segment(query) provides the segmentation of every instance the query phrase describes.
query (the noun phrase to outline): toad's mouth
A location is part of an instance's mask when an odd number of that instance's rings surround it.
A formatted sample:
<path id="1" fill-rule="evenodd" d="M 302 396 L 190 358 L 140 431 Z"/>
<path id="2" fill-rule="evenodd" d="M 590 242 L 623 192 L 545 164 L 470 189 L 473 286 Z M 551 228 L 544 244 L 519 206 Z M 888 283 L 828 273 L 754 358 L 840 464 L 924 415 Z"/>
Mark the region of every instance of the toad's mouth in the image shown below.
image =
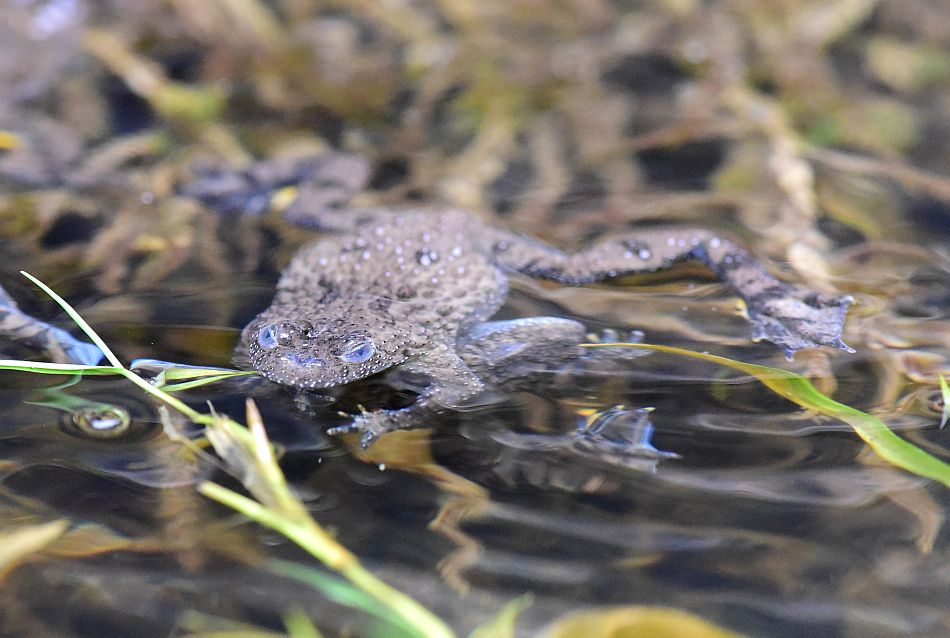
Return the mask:
<path id="1" fill-rule="evenodd" d="M 266 378 L 277 383 L 303 388 L 329 388 L 347 383 L 349 375 L 344 371 L 332 368 L 326 359 L 309 353 L 292 352 L 268 352 L 259 354 L 251 364 Z"/>

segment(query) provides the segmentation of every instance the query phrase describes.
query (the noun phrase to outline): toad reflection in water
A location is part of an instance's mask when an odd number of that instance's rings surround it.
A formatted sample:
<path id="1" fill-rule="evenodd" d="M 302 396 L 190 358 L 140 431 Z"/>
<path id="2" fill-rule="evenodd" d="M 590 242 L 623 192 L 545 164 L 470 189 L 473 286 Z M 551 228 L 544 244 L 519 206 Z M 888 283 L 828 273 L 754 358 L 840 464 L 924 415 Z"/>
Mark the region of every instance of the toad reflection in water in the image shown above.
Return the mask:
<path id="1" fill-rule="evenodd" d="M 509 271 L 575 286 L 630 274 L 656 271 L 686 260 L 698 260 L 732 286 L 746 303 L 755 339 L 771 340 L 790 357 L 798 349 L 825 346 L 851 351 L 839 338 L 851 297 L 828 295 L 778 281 L 746 251 L 727 238 L 702 229 L 674 228 L 611 236 L 578 253 L 567 254 L 531 238 L 496 228 L 460 210 L 380 210 L 314 213 L 313 224 L 343 234 L 317 241 L 302 248 L 282 274 L 272 304 L 244 328 L 235 361 L 251 366 L 272 381 L 305 389 L 333 388 L 392 369 L 422 375 L 430 381 L 417 402 L 407 408 L 364 413 L 330 433 L 360 432 L 364 448 L 385 432 L 411 427 L 425 414 L 463 404 L 494 386 L 516 384 L 541 366 L 550 369 L 596 355 L 580 347 L 587 333 L 582 323 L 562 318 L 538 317 L 504 321 L 489 321 L 506 300 Z"/>

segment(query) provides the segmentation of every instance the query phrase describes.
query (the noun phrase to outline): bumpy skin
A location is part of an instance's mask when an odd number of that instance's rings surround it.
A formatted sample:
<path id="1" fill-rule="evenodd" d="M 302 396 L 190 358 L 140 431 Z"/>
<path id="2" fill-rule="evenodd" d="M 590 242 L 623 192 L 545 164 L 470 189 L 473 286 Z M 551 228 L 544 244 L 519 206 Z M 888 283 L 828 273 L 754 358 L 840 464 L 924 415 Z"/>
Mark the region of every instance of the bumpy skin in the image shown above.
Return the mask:
<path id="1" fill-rule="evenodd" d="M 699 260 L 734 287 L 746 303 L 755 339 L 767 339 L 782 347 L 788 357 L 798 349 L 823 345 L 849 350 L 839 337 L 850 298 L 825 295 L 777 281 L 745 251 L 729 240 L 702 229 L 667 229 L 610 237 L 581 252 L 570 255 L 532 239 L 489 226 L 476 217 L 454 209 L 430 211 L 363 210 L 312 219 L 310 225 L 344 231 L 342 236 L 317 241 L 301 249 L 281 276 L 273 303 L 244 329 L 237 355 L 273 381 L 307 389 L 332 388 L 399 366 L 403 370 L 427 376 L 432 381 L 418 402 L 408 409 L 367 413 L 333 432 L 360 431 L 364 447 L 385 431 L 411 426 L 422 413 L 462 404 L 495 383 L 513 383 L 546 365 L 551 368 L 586 355 L 576 345 L 584 340 L 584 327 L 575 321 L 553 318 L 535 318 L 503 322 L 487 322 L 505 301 L 509 270 L 574 286 L 632 273 L 655 271 L 685 260 Z"/>

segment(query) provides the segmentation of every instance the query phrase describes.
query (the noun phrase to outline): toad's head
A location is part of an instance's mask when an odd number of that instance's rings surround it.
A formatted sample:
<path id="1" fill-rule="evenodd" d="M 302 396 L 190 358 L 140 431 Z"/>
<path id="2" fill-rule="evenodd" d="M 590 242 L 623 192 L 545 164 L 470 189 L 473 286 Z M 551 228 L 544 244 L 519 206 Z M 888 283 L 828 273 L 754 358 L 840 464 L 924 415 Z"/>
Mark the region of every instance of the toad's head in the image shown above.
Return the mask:
<path id="1" fill-rule="evenodd" d="M 337 303 L 317 308 L 306 309 L 274 305 L 259 315 L 243 330 L 239 350 L 245 350 L 252 366 L 267 378 L 278 383 L 309 389 L 337 387 L 379 373 L 405 361 L 408 357 L 405 337 L 400 335 L 396 320 L 385 310 L 349 307 L 343 308 Z"/>

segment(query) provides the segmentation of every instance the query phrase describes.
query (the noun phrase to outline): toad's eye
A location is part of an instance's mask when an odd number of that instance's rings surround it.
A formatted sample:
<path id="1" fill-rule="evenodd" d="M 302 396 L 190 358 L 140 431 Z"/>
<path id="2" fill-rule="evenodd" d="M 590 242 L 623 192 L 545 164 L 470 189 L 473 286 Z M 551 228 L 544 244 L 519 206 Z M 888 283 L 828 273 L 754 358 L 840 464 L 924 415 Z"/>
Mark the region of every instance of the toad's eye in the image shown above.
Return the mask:
<path id="1" fill-rule="evenodd" d="M 368 338 L 361 338 L 348 341 L 343 348 L 339 358 L 343 361 L 349 363 L 361 363 L 366 361 L 372 357 L 375 351 L 375 347 L 372 341 Z"/>
<path id="2" fill-rule="evenodd" d="M 268 325 L 260 330 L 257 337 L 257 341 L 260 346 L 265 349 L 273 349 L 277 344 L 276 330 L 274 325 Z"/>
<path id="3" fill-rule="evenodd" d="M 297 330 L 293 325 L 288 322 L 282 322 L 268 325 L 261 329 L 257 338 L 258 344 L 265 349 L 273 349 L 278 345 L 285 346 L 289 346 L 293 343 L 294 335 Z"/>

